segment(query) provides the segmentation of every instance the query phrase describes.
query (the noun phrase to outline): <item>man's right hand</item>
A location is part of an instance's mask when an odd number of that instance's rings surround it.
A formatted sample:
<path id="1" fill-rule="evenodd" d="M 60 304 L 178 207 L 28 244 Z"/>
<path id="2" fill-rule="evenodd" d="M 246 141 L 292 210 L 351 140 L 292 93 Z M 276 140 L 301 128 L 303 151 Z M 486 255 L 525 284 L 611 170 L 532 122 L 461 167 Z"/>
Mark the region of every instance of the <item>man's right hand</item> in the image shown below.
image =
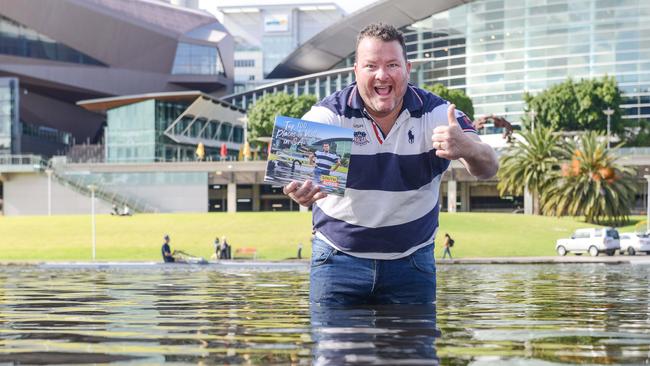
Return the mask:
<path id="1" fill-rule="evenodd" d="M 306 180 L 301 184 L 297 181 L 293 181 L 285 186 L 283 189 L 283 193 L 299 204 L 303 206 L 308 207 L 312 205 L 315 201 L 326 197 L 328 195 L 324 192 L 321 192 L 319 186 L 315 184 L 310 180 Z"/>

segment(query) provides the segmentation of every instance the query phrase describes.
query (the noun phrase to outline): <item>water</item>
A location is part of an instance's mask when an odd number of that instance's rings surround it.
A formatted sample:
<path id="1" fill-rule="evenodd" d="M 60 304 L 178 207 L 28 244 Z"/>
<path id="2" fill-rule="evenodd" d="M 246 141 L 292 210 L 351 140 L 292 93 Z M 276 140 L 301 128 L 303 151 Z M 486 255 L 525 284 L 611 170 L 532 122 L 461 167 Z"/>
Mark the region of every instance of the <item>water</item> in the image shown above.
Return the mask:
<path id="1" fill-rule="evenodd" d="M 561 264 L 556 265 L 441 265 L 438 269 L 438 306 L 394 306 L 335 309 L 309 306 L 307 270 L 265 271 L 247 269 L 221 270 L 213 266 L 155 266 L 140 268 L 68 269 L 10 266 L 0 268 L 0 363 L 55 364 L 108 363 L 155 364 L 166 362 L 180 364 L 347 364 L 538 365 L 580 364 L 650 364 L 650 265 Z"/>

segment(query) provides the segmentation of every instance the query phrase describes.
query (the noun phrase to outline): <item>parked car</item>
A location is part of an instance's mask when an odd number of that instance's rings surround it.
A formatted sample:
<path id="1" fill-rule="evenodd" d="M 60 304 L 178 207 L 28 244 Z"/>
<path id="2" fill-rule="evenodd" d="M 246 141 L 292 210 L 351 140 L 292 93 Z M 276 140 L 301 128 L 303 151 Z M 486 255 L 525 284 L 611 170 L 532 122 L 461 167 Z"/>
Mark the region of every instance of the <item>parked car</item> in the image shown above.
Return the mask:
<path id="1" fill-rule="evenodd" d="M 563 256 L 570 252 L 577 253 L 588 253 L 592 256 L 596 256 L 603 252 L 610 256 L 615 254 L 616 250 L 620 250 L 620 245 L 619 234 L 617 229 L 609 228 L 598 228 L 578 229 L 572 234 L 571 238 L 565 238 L 557 240 L 555 248 L 557 253 L 561 256 Z"/>
<path id="2" fill-rule="evenodd" d="M 622 254 L 626 253 L 629 255 L 634 255 L 638 252 L 645 252 L 646 254 L 650 254 L 650 237 L 647 233 L 643 234 L 637 233 L 620 233 L 620 253 Z"/>

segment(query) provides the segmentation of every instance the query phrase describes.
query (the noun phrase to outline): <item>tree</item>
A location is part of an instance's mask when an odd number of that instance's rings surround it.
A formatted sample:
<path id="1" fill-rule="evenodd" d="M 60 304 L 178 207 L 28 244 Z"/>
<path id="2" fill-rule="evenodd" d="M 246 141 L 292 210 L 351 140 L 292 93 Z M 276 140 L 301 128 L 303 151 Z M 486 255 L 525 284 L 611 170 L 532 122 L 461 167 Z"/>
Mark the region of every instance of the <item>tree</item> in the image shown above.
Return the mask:
<path id="1" fill-rule="evenodd" d="M 569 78 L 565 82 L 553 86 L 534 96 L 528 93 L 523 94 L 526 105 L 525 112 L 535 111 L 534 119 L 536 126 L 546 126 L 558 131 L 567 131 L 588 130 L 605 131 L 607 127 L 607 118 L 603 111 L 609 107 L 615 111 L 611 118 L 611 131 L 617 134 L 623 133 L 622 115 L 620 107 L 622 99 L 621 92 L 618 87 L 615 78 L 606 76 L 601 79 L 584 79 L 576 82 Z M 522 119 L 525 126 L 530 127 L 531 117 L 527 115 Z"/>
<path id="2" fill-rule="evenodd" d="M 626 147 L 645 147 L 650 146 L 650 122 L 644 118 L 640 120 L 624 120 L 627 122 L 626 125 L 625 137 L 623 138 Z"/>
<path id="3" fill-rule="evenodd" d="M 584 215 L 587 222 L 599 224 L 608 223 L 618 226 L 628 221 L 630 212 L 629 208 L 634 200 L 634 189 L 632 177 L 633 170 L 629 168 L 618 165 L 613 153 L 616 149 L 607 149 L 606 139 L 600 134 L 592 131 L 583 135 L 578 144 L 570 142 L 564 145 L 565 156 L 570 155 L 570 161 L 563 164 L 560 172 L 554 172 L 553 183 L 545 187 L 543 209 L 547 214 L 576 216 Z"/>
<path id="4" fill-rule="evenodd" d="M 432 85 L 425 85 L 423 88 L 456 105 L 457 109 L 461 111 L 467 115 L 473 122 L 474 118 L 474 112 L 473 103 L 471 99 L 462 90 L 458 89 L 449 89 L 442 84 L 438 83 Z"/>
<path id="5" fill-rule="evenodd" d="M 522 195 L 527 187 L 537 202 L 544 191 L 545 187 L 550 184 L 549 178 L 552 176 L 551 172 L 558 169 L 561 156 L 563 152 L 558 143 L 559 137 L 550 129 L 541 127 L 534 130 L 521 132 L 522 140 L 518 139 L 506 149 L 500 158 L 500 168 L 498 172 L 499 181 L 497 187 L 501 196 L 508 194 L 517 195 Z"/>
<path id="6" fill-rule="evenodd" d="M 249 141 L 259 137 L 271 137 L 276 116 L 281 115 L 296 118 L 301 118 L 317 101 L 316 97 L 312 95 L 302 95 L 297 97 L 284 93 L 278 93 L 274 94 L 268 94 L 259 100 L 248 112 L 248 123 Z"/>

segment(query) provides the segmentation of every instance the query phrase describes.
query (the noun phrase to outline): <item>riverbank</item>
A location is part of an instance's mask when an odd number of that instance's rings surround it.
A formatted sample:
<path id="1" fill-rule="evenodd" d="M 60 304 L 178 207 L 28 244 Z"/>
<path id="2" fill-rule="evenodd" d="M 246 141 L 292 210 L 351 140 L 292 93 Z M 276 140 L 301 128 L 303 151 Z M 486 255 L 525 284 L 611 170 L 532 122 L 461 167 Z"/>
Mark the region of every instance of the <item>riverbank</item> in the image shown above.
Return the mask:
<path id="1" fill-rule="evenodd" d="M 310 256 L 311 214 L 296 212 L 248 212 L 235 214 L 221 213 L 189 214 L 143 214 L 130 217 L 118 217 L 107 215 L 96 215 L 96 257 L 97 261 L 159 261 L 163 234 L 170 234 L 172 249 L 179 249 L 199 257 L 210 259 L 213 253 L 213 239 L 226 235 L 235 255 L 237 248 L 256 248 L 258 260 L 281 260 L 297 257 L 299 243 L 303 244 L 302 257 Z M 449 232 L 456 242 L 452 250 L 454 257 L 463 258 L 520 257 L 555 256 L 554 245 L 558 238 L 567 237 L 577 228 L 595 226 L 574 218 L 559 218 L 505 214 L 483 213 L 441 213 L 439 235 Z M 91 220 L 89 215 L 70 216 L 42 216 L 0 217 L 0 259 L 11 262 L 28 262 L 87 261 L 92 259 L 92 238 Z M 635 227 L 644 217 L 633 217 L 632 223 L 619 231 L 633 231 Z M 440 244 L 435 250 L 437 259 L 443 255 Z"/>

